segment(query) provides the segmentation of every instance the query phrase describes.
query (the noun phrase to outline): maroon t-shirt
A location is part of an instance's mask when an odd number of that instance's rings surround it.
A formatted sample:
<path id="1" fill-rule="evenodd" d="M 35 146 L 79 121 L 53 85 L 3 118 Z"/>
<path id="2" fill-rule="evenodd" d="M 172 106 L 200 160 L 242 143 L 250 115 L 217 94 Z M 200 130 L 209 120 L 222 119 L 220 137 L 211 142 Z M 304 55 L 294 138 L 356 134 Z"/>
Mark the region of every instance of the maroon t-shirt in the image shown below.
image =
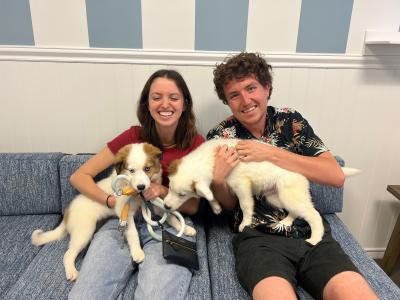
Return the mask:
<path id="1" fill-rule="evenodd" d="M 161 149 L 163 153 L 161 162 L 162 166 L 162 181 L 163 185 L 168 186 L 168 167 L 171 161 L 181 158 L 195 149 L 204 142 L 204 138 L 197 133 L 191 146 L 183 150 L 176 147 L 165 149 Z M 124 146 L 128 144 L 135 143 L 139 143 L 143 142 L 139 139 L 140 126 L 133 126 L 128 129 L 107 143 L 108 148 L 115 154 Z"/>

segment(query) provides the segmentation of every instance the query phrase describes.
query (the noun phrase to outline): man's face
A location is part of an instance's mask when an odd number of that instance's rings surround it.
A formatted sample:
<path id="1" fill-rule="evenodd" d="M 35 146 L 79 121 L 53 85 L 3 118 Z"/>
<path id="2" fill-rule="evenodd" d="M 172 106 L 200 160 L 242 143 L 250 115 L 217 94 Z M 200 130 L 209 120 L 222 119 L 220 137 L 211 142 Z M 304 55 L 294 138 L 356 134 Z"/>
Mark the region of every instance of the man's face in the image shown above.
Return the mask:
<path id="1" fill-rule="evenodd" d="M 228 82 L 224 87 L 224 93 L 230 108 L 235 118 L 247 128 L 251 128 L 263 126 L 265 125 L 265 118 L 268 99 L 270 92 L 270 85 L 262 86 L 253 74 L 240 80 L 234 79 Z"/>

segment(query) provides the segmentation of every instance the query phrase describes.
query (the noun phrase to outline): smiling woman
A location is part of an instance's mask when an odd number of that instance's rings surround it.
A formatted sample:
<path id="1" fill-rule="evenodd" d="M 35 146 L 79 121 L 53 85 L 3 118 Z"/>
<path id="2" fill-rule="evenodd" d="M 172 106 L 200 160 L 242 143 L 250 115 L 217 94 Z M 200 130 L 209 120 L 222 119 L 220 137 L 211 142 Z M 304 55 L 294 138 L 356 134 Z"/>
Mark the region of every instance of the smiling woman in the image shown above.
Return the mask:
<path id="1" fill-rule="evenodd" d="M 93 178 L 114 163 L 117 151 L 128 144 L 146 142 L 160 148 L 162 152 L 162 183 L 151 182 L 150 186 L 143 191 L 143 195 L 147 201 L 158 197 L 164 198 L 168 190 L 168 165 L 173 160 L 181 158 L 196 148 L 204 141 L 203 137 L 197 134 L 194 115 L 192 109 L 192 98 L 185 82 L 181 75 L 173 70 L 159 70 L 150 76 L 143 89 L 138 103 L 137 114 L 141 126 L 132 126 L 109 142 L 107 146 L 78 169 L 71 177 L 71 183 L 80 192 L 93 200 L 114 207 L 116 200 L 115 196 L 109 196 L 95 184 Z M 109 219 L 95 235 L 90 245 L 82 265 L 78 279 L 70 294 L 68 299 L 77 299 L 88 298 L 92 299 L 105 298 L 114 299 L 118 297 L 129 278 L 137 268 L 137 264 L 132 262 L 131 254 L 126 246 L 119 251 L 120 233 L 117 228 L 116 219 Z M 163 299 L 184 299 L 192 277 L 192 272 L 184 267 L 165 261 L 162 255 L 161 243 L 152 239 L 143 220 L 138 220 L 137 226 L 145 257 L 138 274 L 138 286 L 135 291 L 134 297 L 140 299 L 148 299 L 152 298 Z M 190 199 L 179 211 L 189 214 L 197 213 L 199 203 L 197 199 Z M 154 278 L 155 274 L 160 274 L 158 278 Z M 182 293 L 176 294 L 177 288 Z"/>

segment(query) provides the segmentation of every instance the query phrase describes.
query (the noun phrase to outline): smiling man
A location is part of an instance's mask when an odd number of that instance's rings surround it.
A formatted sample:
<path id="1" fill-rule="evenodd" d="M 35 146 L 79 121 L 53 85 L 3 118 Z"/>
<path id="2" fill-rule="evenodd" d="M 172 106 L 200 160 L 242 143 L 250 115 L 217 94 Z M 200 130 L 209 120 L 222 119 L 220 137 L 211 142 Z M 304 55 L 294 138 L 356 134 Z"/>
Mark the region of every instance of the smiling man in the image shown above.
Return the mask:
<path id="1" fill-rule="evenodd" d="M 237 198 L 232 194 L 224 180 L 239 161 L 268 161 L 290 171 L 299 173 L 317 183 L 335 186 L 342 186 L 344 182 L 344 174 L 332 155 L 301 114 L 290 108 L 276 108 L 268 105 L 272 90 L 271 67 L 261 55 L 253 53 L 241 53 L 227 59 L 216 67 L 214 74 L 215 89 L 222 102 L 230 107 L 234 115 L 209 131 L 207 138 L 235 138 L 244 139 L 234 148 L 220 147 L 216 153 L 212 187 L 215 198 L 225 210 L 233 210 L 233 230 L 237 232 L 241 219 L 241 214 Z M 251 225 L 233 237 L 233 245 L 239 281 L 254 299 L 296 299 L 295 288 L 298 283 L 316 299 L 377 299 L 374 293 L 340 246 L 332 237 L 329 224 L 324 221 L 325 233 L 321 242 L 314 246 L 305 241 L 310 235 L 310 226 L 302 220 L 295 220 L 292 226 L 280 226 L 280 221 L 287 216 L 287 212 L 268 205 L 261 197 L 255 197 L 255 211 Z"/>

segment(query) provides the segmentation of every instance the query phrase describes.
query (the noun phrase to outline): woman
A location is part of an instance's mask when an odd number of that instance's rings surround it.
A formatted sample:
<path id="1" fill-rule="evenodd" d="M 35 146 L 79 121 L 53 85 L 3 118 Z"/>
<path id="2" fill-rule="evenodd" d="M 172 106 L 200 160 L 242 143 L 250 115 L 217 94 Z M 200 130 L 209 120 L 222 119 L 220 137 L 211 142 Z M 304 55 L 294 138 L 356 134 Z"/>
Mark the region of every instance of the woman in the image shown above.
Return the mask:
<path id="1" fill-rule="evenodd" d="M 160 148 L 163 152 L 162 159 L 163 179 L 161 184 L 154 183 L 143 193 L 147 200 L 157 197 L 164 198 L 168 191 L 167 167 L 170 162 L 185 155 L 193 150 L 203 142 L 204 138 L 198 134 L 195 125 L 195 119 L 192 108 L 192 99 L 185 81 L 178 72 L 171 70 L 159 70 L 150 76 L 142 91 L 137 110 L 137 115 L 141 126 L 133 126 L 109 142 L 106 147 L 80 167 L 70 178 L 70 182 L 78 191 L 94 200 L 110 207 L 114 207 L 116 199 L 98 188 L 93 178 L 102 171 L 112 165 L 117 151 L 125 145 L 131 143 L 148 142 Z M 78 279 L 69 295 L 69 299 L 116 299 L 124 288 L 130 276 L 137 266 L 132 259 L 127 245 L 121 248 L 121 234 L 117 229 L 118 219 L 109 219 L 94 236 L 83 262 Z M 184 267 L 166 262 L 162 256 L 162 250 L 161 243 L 151 238 L 143 221 L 140 219 L 136 224 L 145 254 L 145 260 L 139 266 L 138 285 L 135 291 L 135 299 L 184 299 L 191 280 L 191 272 Z M 199 204 L 198 199 L 192 199 L 180 208 L 181 212 L 188 214 L 196 214 Z"/>

